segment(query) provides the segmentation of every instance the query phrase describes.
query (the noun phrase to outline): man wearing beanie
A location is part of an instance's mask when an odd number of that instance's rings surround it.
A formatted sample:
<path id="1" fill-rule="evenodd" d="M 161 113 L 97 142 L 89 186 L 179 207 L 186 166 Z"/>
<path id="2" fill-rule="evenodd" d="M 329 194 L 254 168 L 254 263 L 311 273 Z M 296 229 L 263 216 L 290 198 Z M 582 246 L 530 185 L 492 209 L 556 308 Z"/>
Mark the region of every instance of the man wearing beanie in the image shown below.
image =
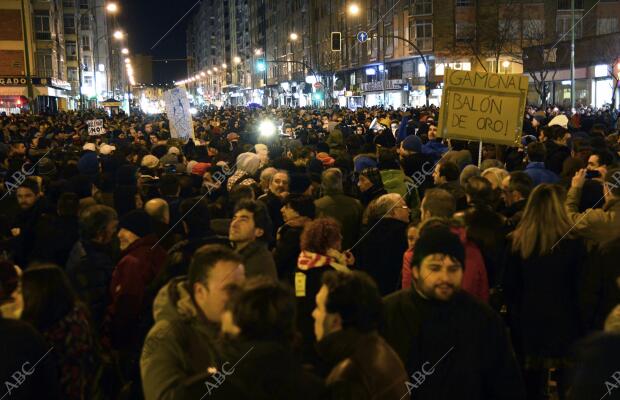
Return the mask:
<path id="1" fill-rule="evenodd" d="M 403 390 L 403 395 L 409 391 L 412 397 L 420 400 L 483 399 L 525 399 L 525 391 L 513 350 L 506 334 L 506 329 L 500 318 L 492 309 L 461 290 L 465 257 L 464 247 L 456 234 L 451 233 L 448 227 L 435 225 L 431 223 L 421 229 L 420 236 L 415 245 L 412 263 L 413 287 L 391 294 L 385 298 L 386 322 L 383 335 L 401 358 L 410 377 L 410 382 Z"/>
<path id="2" fill-rule="evenodd" d="M 137 351 L 146 334 L 146 330 L 135 329 L 138 324 L 138 316 L 145 306 L 144 301 L 146 288 L 157 275 L 161 269 L 166 258 L 166 251 L 157 243 L 159 239 L 154 233 L 151 217 L 144 210 L 134 210 L 124 215 L 119 222 L 119 237 L 122 251 L 120 260 L 113 272 L 110 287 L 111 303 L 106 312 L 105 325 L 105 332 L 109 337 L 113 347 L 120 350 Z"/>

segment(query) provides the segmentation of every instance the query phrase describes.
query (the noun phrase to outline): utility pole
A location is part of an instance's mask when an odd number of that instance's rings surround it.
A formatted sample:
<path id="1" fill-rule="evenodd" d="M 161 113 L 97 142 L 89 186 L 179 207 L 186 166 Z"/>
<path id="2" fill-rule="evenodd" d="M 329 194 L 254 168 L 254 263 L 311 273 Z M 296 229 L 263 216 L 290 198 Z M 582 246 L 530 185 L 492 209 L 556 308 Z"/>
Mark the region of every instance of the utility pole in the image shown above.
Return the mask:
<path id="1" fill-rule="evenodd" d="M 31 113 L 33 107 L 32 103 L 34 100 L 34 92 L 31 71 L 30 66 L 30 54 L 28 34 L 27 35 L 28 30 L 25 5 L 25 0 L 21 0 L 22 27 L 22 32 L 24 40 L 25 66 L 26 77 L 27 83 L 27 89 L 29 106 Z"/>

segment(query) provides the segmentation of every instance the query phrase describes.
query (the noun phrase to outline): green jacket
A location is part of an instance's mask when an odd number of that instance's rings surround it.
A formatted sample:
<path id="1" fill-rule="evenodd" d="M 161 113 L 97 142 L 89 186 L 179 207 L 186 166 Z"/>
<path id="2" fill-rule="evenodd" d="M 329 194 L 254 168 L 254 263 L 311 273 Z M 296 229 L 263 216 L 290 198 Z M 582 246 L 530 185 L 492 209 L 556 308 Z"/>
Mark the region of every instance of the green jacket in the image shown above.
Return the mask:
<path id="1" fill-rule="evenodd" d="M 143 389 L 146 400 L 200 399 L 206 392 L 205 381 L 210 374 L 206 371 L 211 367 L 218 368 L 216 362 L 218 355 L 215 343 L 219 330 L 219 325 L 208 321 L 195 305 L 188 290 L 186 276 L 174 279 L 161 289 L 154 303 L 153 310 L 155 324 L 148 334 L 143 347 L 140 364 Z"/>
<path id="2" fill-rule="evenodd" d="M 420 202 L 419 194 L 417 186 L 411 178 L 405 175 L 402 170 L 398 169 L 399 170 L 381 170 L 380 173 L 385 188 L 388 193 L 396 193 L 401 195 L 410 209 L 413 217 L 417 216 L 419 214 Z"/>

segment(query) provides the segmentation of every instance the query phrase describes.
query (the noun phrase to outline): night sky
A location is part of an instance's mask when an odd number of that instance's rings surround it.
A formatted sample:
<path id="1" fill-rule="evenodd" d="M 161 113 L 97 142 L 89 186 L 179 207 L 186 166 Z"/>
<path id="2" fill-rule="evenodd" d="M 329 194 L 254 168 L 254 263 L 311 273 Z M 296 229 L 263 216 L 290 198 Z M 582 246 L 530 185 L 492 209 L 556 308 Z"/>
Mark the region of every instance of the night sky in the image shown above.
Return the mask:
<path id="1" fill-rule="evenodd" d="M 121 10 L 119 21 L 122 28 L 129 33 L 129 48 L 135 54 L 144 54 L 151 55 L 155 59 L 186 59 L 186 31 L 187 23 L 193 13 L 197 10 L 198 6 L 152 51 L 151 48 L 198 0 L 120 0 Z M 186 62 L 155 62 L 153 66 L 154 83 L 170 83 L 174 80 L 179 80 L 186 77 Z"/>

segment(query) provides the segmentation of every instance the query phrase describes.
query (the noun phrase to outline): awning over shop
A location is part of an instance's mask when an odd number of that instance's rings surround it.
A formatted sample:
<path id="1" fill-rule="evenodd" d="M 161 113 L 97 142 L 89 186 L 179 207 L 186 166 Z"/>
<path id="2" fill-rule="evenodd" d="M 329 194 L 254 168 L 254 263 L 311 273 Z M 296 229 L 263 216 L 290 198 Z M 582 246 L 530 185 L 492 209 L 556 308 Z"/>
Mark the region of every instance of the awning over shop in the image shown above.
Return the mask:
<path id="1" fill-rule="evenodd" d="M 101 106 L 106 107 L 121 107 L 121 102 L 114 99 L 108 99 L 103 102 L 100 103 Z"/>

